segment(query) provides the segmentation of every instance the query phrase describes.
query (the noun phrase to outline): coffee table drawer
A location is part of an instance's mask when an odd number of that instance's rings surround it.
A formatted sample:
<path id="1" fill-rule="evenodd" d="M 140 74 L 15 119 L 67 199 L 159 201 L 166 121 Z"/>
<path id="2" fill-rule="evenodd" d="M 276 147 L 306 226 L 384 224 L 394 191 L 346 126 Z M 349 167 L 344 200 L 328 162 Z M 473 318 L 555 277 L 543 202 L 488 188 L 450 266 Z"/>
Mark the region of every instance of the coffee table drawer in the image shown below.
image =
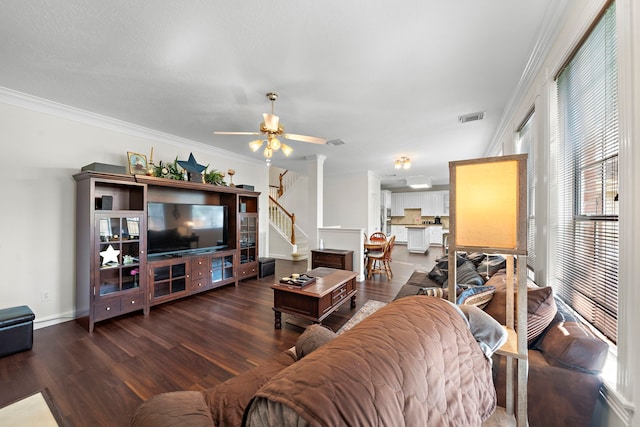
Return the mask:
<path id="1" fill-rule="evenodd" d="M 343 284 L 343 285 L 336 289 L 331 292 L 331 304 L 333 305 L 344 299 L 348 294 L 348 283 Z"/>

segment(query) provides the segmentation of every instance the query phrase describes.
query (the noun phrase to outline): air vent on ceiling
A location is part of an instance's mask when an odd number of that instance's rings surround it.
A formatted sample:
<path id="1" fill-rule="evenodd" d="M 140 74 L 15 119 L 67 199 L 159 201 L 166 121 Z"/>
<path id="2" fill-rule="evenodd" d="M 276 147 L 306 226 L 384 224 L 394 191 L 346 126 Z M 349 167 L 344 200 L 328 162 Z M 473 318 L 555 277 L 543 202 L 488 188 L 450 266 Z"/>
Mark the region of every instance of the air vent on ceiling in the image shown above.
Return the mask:
<path id="1" fill-rule="evenodd" d="M 344 145 L 345 143 L 345 141 L 341 139 L 333 139 L 326 142 L 327 145 L 335 145 L 333 146 Z"/>
<path id="2" fill-rule="evenodd" d="M 484 112 L 475 112 L 477 113 L 473 113 L 459 116 L 458 119 L 460 123 L 465 123 L 474 121 L 481 120 L 484 118 Z"/>

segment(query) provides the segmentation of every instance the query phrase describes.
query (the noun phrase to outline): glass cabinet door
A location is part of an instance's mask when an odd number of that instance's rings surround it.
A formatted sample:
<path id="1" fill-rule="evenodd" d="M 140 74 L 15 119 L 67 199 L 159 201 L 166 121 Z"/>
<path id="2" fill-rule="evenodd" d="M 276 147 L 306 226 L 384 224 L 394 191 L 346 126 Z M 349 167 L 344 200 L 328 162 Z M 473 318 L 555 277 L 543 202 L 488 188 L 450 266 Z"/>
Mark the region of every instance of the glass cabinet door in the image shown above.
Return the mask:
<path id="1" fill-rule="evenodd" d="M 248 214 L 244 215 L 240 215 L 240 264 L 244 263 L 253 262 L 257 260 L 256 256 L 257 250 L 256 244 L 257 240 L 257 215 L 253 214 Z"/>
<path id="2" fill-rule="evenodd" d="M 104 296 L 125 290 L 139 288 L 141 268 L 140 259 L 140 251 L 141 243 L 140 239 L 141 221 L 140 217 L 134 217 L 111 215 L 99 215 L 97 221 L 98 250 L 96 252 L 98 256 L 97 265 L 99 266 L 95 292 L 97 296 Z"/>

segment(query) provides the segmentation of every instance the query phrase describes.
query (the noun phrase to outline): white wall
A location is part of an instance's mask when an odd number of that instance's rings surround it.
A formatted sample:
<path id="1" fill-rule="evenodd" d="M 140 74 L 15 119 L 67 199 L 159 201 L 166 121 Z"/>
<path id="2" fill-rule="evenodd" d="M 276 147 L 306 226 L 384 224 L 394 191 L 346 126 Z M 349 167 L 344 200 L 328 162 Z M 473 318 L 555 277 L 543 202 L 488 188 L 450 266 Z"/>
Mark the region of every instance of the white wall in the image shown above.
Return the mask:
<path id="1" fill-rule="evenodd" d="M 369 180 L 368 175 L 351 175 L 329 176 L 324 176 L 324 208 L 323 212 L 324 218 L 324 226 L 340 226 L 350 228 L 359 228 L 368 229 L 369 215 Z"/>
<path id="2" fill-rule="evenodd" d="M 640 239 L 640 181 L 640 148 L 638 144 L 640 133 L 640 122 L 637 117 L 640 110 L 640 2 L 633 0 L 617 0 L 617 21 L 620 136 L 620 212 L 619 307 L 617 361 L 617 371 L 603 389 L 593 421 L 593 425 L 613 427 L 624 426 L 640 426 L 640 417 L 634 414 L 634 407 L 640 407 L 640 370 L 636 361 L 640 350 L 640 313 L 637 309 L 640 298 L 636 281 L 640 274 L 640 265 L 637 261 L 637 243 Z M 514 104 L 507 114 L 498 136 L 486 154 L 495 155 L 514 152 L 514 132 L 533 105 L 536 111 L 535 132 L 537 144 L 535 148 L 536 162 L 536 219 L 537 223 L 536 246 L 536 272 L 544 272 L 535 276 L 541 284 L 546 283 L 546 266 L 551 262 L 548 249 L 554 245 L 547 234 L 547 225 L 554 220 L 553 200 L 550 196 L 550 190 L 553 186 L 552 147 L 555 141 L 555 130 L 551 112 L 553 107 L 555 84 L 553 77 L 589 28 L 607 2 L 603 0 L 572 1 L 566 18 L 547 55 L 541 59 L 540 70 L 533 75 L 522 77 L 530 79 L 521 93 L 517 94 Z"/>
<path id="3" fill-rule="evenodd" d="M 369 208 L 367 229 L 365 231 L 369 235 L 376 231 L 381 231 L 381 201 L 380 178 L 370 171 L 368 173 L 368 204 Z"/>
<path id="4" fill-rule="evenodd" d="M 364 228 L 334 227 L 321 227 L 317 229 L 319 238 L 323 240 L 324 248 L 330 249 L 353 250 L 353 271 L 359 272 L 356 281 L 362 281 L 365 279 L 364 250 Z"/>
<path id="5" fill-rule="evenodd" d="M 0 88 L 0 150 L 2 161 L 2 174 L 0 222 L 0 258 L 3 263 L 3 277 L 0 283 L 0 308 L 27 304 L 36 314 L 36 328 L 73 318 L 75 306 L 75 182 L 72 175 L 79 172 L 82 166 L 95 162 L 126 165 L 128 150 L 148 155 L 154 146 L 154 161 L 172 161 L 177 157 L 186 160 L 192 151 L 198 163 L 220 170 L 235 169 L 234 183 L 254 184 L 257 191 L 262 192 L 260 199 L 260 252 L 262 257 L 268 238 L 267 196 L 268 192 L 268 170 L 264 161 L 238 157 L 202 144 L 180 139 L 132 125 L 44 101 Z M 50 301 L 41 302 L 41 292 L 49 292 Z"/>

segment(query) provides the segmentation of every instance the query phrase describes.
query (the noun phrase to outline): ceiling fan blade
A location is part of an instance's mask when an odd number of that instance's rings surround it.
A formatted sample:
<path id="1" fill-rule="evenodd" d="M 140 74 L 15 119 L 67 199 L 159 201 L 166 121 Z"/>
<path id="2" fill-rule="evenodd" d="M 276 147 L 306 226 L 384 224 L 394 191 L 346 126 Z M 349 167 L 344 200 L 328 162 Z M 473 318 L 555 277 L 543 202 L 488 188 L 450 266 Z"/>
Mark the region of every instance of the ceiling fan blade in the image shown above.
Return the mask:
<path id="1" fill-rule="evenodd" d="M 213 132 L 213 134 L 226 135 L 261 135 L 261 133 L 257 132 L 233 132 L 215 131 L 217 132 Z"/>
<path id="2" fill-rule="evenodd" d="M 288 134 L 283 134 L 282 136 L 287 139 L 305 142 L 317 144 L 326 144 L 327 140 L 323 138 L 303 135 L 294 134 L 286 133 Z"/>
<path id="3" fill-rule="evenodd" d="M 279 117 L 273 114 L 265 113 L 263 113 L 264 122 L 267 129 L 274 132 L 278 131 L 279 119 Z"/>

